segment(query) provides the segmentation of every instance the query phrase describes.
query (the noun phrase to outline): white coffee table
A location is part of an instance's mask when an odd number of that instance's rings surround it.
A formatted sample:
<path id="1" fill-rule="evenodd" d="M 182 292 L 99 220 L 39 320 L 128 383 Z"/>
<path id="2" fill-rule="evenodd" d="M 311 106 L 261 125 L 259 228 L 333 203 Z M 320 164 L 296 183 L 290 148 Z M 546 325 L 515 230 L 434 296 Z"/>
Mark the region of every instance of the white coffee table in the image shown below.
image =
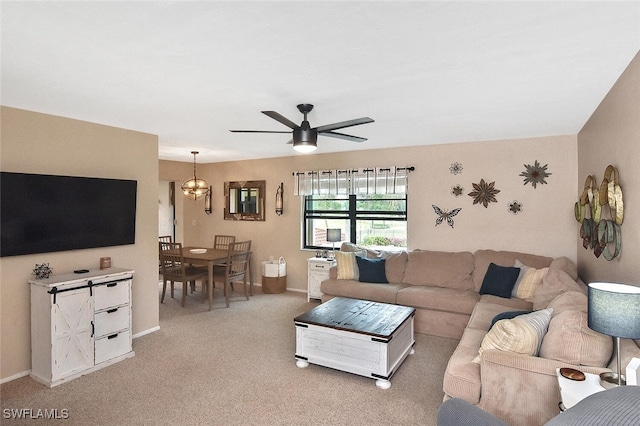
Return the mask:
<path id="1" fill-rule="evenodd" d="M 311 363 L 376 379 L 376 386 L 382 389 L 389 389 L 391 385 L 390 379 L 408 355 L 414 353 L 413 347 L 415 343 L 413 321 L 415 313 L 415 308 L 348 298 L 334 298 L 293 319 L 296 329 L 296 352 L 297 366 L 301 368 L 307 367 Z"/>

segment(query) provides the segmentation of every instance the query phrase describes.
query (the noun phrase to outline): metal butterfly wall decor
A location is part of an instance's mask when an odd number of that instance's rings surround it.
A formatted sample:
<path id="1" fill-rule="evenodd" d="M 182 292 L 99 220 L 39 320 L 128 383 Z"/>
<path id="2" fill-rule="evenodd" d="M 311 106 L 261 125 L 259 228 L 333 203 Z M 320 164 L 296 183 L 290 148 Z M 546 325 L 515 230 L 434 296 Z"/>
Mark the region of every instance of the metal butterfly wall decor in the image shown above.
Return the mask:
<path id="1" fill-rule="evenodd" d="M 432 206 L 435 212 L 439 217 L 436 220 L 436 226 L 442 223 L 445 218 L 449 226 L 453 228 L 454 222 L 452 218 L 458 214 L 461 210 L 461 208 L 457 208 L 450 211 L 451 212 L 444 210 L 444 211 L 435 205 Z"/>

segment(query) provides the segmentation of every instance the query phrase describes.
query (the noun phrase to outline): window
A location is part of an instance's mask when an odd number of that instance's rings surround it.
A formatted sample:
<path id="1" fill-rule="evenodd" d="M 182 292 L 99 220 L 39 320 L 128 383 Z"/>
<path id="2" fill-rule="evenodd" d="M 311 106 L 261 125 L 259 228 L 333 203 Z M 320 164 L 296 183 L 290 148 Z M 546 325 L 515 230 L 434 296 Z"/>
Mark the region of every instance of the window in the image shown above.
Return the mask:
<path id="1" fill-rule="evenodd" d="M 406 248 L 407 242 L 407 199 L 406 194 L 353 194 L 351 195 L 308 195 L 304 196 L 303 247 L 309 249 L 332 248 L 333 243 L 327 242 L 326 230 L 330 228 L 337 228 L 341 229 L 342 236 L 341 240 L 376 249 L 393 250 L 401 250 Z"/>

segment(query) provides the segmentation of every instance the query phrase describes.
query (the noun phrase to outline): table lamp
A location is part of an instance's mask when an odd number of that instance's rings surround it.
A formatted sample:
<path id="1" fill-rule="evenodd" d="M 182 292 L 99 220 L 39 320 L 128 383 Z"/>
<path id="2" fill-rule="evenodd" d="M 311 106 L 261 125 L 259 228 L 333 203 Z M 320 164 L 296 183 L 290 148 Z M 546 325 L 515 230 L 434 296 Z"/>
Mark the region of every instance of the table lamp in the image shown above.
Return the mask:
<path id="1" fill-rule="evenodd" d="M 621 368 L 620 338 L 640 339 L 640 287 L 623 284 L 600 282 L 595 282 L 588 285 L 588 327 L 595 331 L 614 337 L 616 342 L 617 373 L 610 372 L 600 374 L 601 380 L 607 384 L 626 385 L 625 379 L 622 375 Z"/>
<path id="2" fill-rule="evenodd" d="M 335 242 L 340 242 L 342 239 L 341 233 L 341 229 L 339 228 L 334 228 L 332 229 L 327 229 L 327 240 L 328 242 L 332 242 L 332 258 L 335 258 Z"/>

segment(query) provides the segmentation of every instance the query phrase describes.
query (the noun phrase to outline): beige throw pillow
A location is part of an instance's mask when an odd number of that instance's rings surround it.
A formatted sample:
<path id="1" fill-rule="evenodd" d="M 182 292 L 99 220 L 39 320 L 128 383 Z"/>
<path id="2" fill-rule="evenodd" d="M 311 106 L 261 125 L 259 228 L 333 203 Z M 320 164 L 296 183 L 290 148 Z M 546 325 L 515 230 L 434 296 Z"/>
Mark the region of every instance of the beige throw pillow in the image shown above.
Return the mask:
<path id="1" fill-rule="evenodd" d="M 539 269 L 529 267 L 524 274 L 523 278 L 519 284 L 516 297 L 520 299 L 526 300 L 532 297 L 537 287 L 542 281 L 544 277 L 547 273 L 549 269 L 548 267 L 543 268 Z"/>
<path id="2" fill-rule="evenodd" d="M 359 280 L 359 269 L 358 269 L 355 257 L 356 257 L 356 252 L 346 252 L 336 251 L 335 256 L 337 263 L 337 279 L 342 280 Z"/>
<path id="3" fill-rule="evenodd" d="M 527 355 L 537 356 L 545 334 L 552 316 L 553 309 L 545 309 L 527 314 L 521 315 L 515 318 L 502 320 L 496 322 L 483 339 L 478 355 L 473 360 L 474 363 L 480 363 L 481 356 L 484 351 L 490 349 L 497 349 L 502 351 L 511 352 Z"/>

